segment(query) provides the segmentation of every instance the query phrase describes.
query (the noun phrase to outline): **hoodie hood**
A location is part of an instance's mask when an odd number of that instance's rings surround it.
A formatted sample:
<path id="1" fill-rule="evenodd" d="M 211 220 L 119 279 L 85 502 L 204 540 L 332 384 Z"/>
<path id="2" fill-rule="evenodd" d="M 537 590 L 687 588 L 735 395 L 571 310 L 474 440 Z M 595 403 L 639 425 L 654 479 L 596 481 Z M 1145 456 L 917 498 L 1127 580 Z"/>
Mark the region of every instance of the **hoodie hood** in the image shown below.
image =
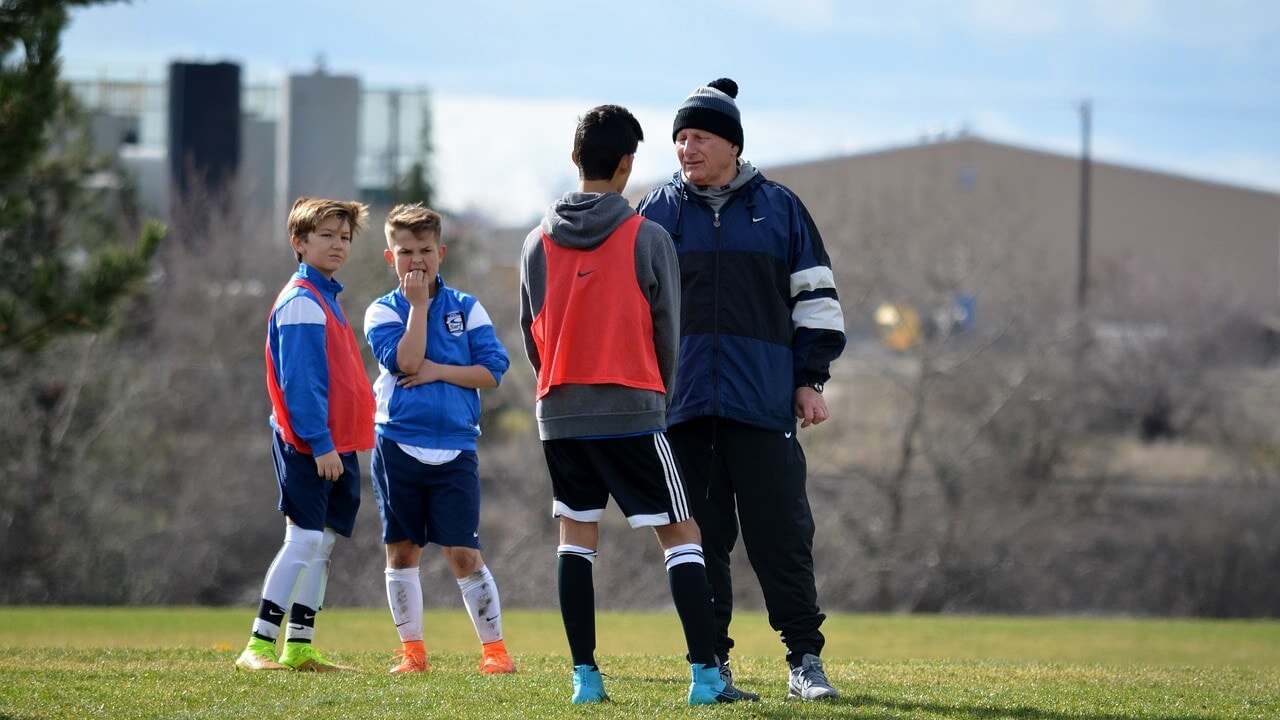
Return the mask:
<path id="1" fill-rule="evenodd" d="M 740 160 L 737 175 L 726 185 L 701 187 L 688 183 L 678 171 L 677 174 L 688 190 L 692 193 L 701 197 L 714 208 L 719 210 L 727 200 L 755 178 L 760 172 L 748 161 Z"/>
<path id="2" fill-rule="evenodd" d="M 602 194 L 572 191 L 553 203 L 540 224 L 540 229 L 559 246 L 575 249 L 587 249 L 600 244 L 623 222 L 635 215 L 635 211 L 621 194 L 611 192 Z"/>

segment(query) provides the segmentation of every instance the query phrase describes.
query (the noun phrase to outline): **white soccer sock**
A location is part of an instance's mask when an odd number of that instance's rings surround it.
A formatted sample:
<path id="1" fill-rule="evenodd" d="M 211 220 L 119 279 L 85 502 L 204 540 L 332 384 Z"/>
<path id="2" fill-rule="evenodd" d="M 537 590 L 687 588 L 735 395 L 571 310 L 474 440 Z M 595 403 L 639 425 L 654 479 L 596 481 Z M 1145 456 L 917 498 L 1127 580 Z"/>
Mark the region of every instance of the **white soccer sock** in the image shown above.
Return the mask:
<path id="1" fill-rule="evenodd" d="M 323 542 L 323 533 L 319 531 L 305 530 L 295 525 L 287 525 L 284 541 L 268 570 L 263 584 L 262 597 L 283 609 L 288 608 L 299 579 Z M 280 629 L 278 624 L 273 626 L 265 620 L 259 618 L 254 621 L 253 632 L 262 636 L 272 638 L 278 637 Z"/>
<path id="2" fill-rule="evenodd" d="M 502 639 L 501 611 L 498 590 L 495 582 L 487 566 L 483 566 L 480 570 L 457 581 L 464 602 L 482 645 Z"/>
<path id="3" fill-rule="evenodd" d="M 384 572 L 387 595 L 391 612 L 401 642 L 422 641 L 424 632 L 423 623 L 423 599 L 419 567 L 399 569 L 386 568 Z"/>
<path id="4" fill-rule="evenodd" d="M 331 553 L 336 541 L 337 533 L 328 527 L 321 534 L 321 541 L 305 571 L 301 574 L 293 600 L 293 606 L 301 606 L 312 611 L 310 620 L 314 623 L 314 613 L 322 609 L 329 571 Z M 310 642 L 314 636 L 314 624 L 308 625 L 292 622 L 286 625 L 286 640 L 293 640 Z"/>
<path id="5" fill-rule="evenodd" d="M 326 528 L 323 532 L 321 541 L 305 573 L 300 578 L 293 602 L 318 610 L 323 609 L 323 603 L 331 562 L 331 554 L 337 539 L 336 532 L 330 528 Z"/>

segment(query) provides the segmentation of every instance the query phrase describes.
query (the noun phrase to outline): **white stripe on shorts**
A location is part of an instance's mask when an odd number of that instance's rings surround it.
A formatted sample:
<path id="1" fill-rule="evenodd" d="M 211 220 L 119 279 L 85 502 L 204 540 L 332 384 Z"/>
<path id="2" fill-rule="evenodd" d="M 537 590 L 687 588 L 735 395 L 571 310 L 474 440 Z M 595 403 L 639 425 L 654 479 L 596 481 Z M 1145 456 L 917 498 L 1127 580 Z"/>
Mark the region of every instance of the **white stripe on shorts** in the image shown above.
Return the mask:
<path id="1" fill-rule="evenodd" d="M 690 517 L 687 494 L 680 473 L 678 464 L 675 459 L 664 432 L 653 432 L 655 449 L 663 467 L 666 484 L 671 501 L 674 516 L 671 520 L 672 523 L 684 521 Z"/>

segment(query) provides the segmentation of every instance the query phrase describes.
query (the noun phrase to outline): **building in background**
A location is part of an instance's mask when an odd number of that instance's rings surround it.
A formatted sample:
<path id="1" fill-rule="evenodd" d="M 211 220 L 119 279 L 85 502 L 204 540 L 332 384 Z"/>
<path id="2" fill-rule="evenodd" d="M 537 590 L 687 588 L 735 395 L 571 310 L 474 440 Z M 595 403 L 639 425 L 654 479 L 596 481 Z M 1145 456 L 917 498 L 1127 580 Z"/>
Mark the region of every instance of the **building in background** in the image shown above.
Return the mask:
<path id="1" fill-rule="evenodd" d="M 187 202 L 225 197 L 232 191 L 239 172 L 241 152 L 241 82 L 240 67 L 232 63 L 202 63 L 174 62 L 169 66 L 167 159 L 169 164 L 170 216 L 178 216 Z"/>
<path id="2" fill-rule="evenodd" d="M 281 114 L 277 123 L 275 163 L 275 208 L 286 211 L 298 196 L 350 199 L 358 198 L 357 165 L 361 90 L 358 77 L 316 73 L 309 75 L 291 75 L 285 80 L 281 100 Z"/>
<path id="3" fill-rule="evenodd" d="M 232 63 L 198 63 L 172 62 L 167 80 L 73 79 L 69 81 L 78 98 L 93 114 L 93 136 L 97 152 L 114 156 L 136 179 L 139 198 L 147 215 L 171 221 L 175 200 L 171 191 L 186 192 L 197 179 L 201 186 L 223 186 L 231 175 L 248 211 L 282 222 L 296 195 L 308 194 L 369 199 L 385 198 L 415 163 L 425 163 L 428 140 L 424 131 L 429 125 L 429 94 L 423 89 L 364 89 L 357 77 L 329 75 L 322 70 L 288 77 L 279 85 L 242 83 L 240 67 Z M 204 169 L 198 176 L 189 171 L 195 166 Z"/>

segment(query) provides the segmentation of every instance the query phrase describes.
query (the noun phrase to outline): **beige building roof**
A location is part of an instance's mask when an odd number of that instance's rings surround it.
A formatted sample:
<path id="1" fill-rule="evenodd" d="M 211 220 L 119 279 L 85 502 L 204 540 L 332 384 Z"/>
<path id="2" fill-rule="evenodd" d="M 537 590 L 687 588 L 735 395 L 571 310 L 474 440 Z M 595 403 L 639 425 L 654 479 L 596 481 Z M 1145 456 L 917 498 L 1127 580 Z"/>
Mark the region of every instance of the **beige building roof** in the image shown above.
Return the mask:
<path id="1" fill-rule="evenodd" d="M 1149 309 L 1212 304 L 1264 319 L 1280 315 L 1280 194 L 1225 185 L 1095 161 L 1090 162 L 1091 185 L 1088 240 L 1081 241 L 1081 159 L 965 137 L 894 149 L 762 170 L 768 178 L 793 188 L 810 210 L 832 255 L 846 308 L 894 300 L 931 308 L 952 292 L 975 297 L 977 315 L 1000 313 L 1034 302 L 1072 308 L 1078 304 L 1081 246 L 1087 247 L 1086 298 L 1091 310 L 1135 320 Z"/>

